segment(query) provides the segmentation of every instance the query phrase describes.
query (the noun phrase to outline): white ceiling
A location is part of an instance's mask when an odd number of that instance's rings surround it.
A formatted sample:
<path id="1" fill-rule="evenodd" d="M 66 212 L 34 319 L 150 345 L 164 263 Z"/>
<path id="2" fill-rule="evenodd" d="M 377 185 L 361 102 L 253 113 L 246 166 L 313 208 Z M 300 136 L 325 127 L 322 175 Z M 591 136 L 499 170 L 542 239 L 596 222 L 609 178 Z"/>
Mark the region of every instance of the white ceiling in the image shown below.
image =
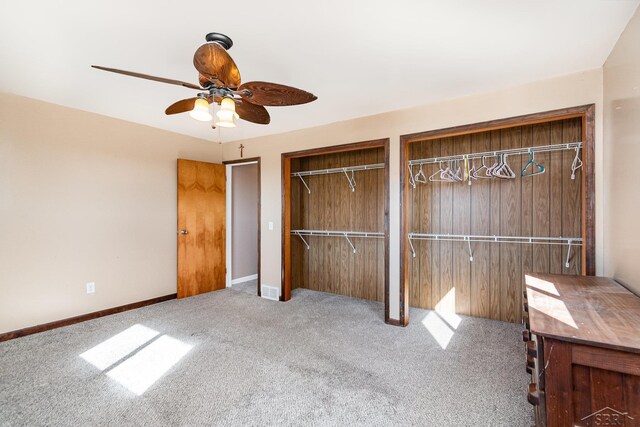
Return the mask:
<path id="1" fill-rule="evenodd" d="M 293 0 L 207 1 L 129 0 L 0 0 L 0 90 L 210 140 L 218 137 L 206 124 L 191 119 L 188 114 L 166 117 L 163 110 L 174 101 L 195 95 L 193 90 L 90 69 L 91 63 L 198 83 L 191 57 L 208 32 L 223 32 L 235 41 L 230 53 L 240 69 L 243 81 L 264 80 L 295 86 L 312 92 L 320 98 L 311 104 L 289 107 L 270 107 L 271 125 L 263 126 L 242 122 L 237 128 L 223 131 L 223 139 L 227 141 L 289 131 L 507 87 L 601 66 L 639 3 L 635 0 L 510 0 L 370 1 L 337 0 L 307 1 Z"/>

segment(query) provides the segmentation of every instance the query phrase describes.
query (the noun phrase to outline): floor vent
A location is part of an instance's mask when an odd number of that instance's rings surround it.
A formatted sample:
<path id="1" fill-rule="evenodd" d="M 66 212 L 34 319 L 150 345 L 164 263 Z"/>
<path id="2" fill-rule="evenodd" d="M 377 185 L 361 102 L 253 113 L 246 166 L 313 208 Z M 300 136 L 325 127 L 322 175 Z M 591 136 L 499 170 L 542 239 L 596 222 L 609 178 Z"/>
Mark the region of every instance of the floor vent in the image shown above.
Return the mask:
<path id="1" fill-rule="evenodd" d="M 261 296 L 264 298 L 272 300 L 279 301 L 279 288 L 271 286 L 265 285 L 261 285 Z"/>

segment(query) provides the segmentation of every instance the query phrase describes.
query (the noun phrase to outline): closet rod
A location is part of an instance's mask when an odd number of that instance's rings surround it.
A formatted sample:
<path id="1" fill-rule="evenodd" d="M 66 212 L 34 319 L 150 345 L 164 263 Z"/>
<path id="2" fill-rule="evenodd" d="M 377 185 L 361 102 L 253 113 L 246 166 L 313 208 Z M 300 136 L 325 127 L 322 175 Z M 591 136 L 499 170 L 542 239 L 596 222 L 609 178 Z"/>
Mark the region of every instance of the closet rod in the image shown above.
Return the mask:
<path id="1" fill-rule="evenodd" d="M 569 264 L 572 246 L 582 246 L 582 238 L 562 237 L 516 236 L 478 235 L 462 235 L 448 234 L 426 233 L 408 233 L 408 239 L 413 258 L 417 256 L 412 240 L 418 240 L 467 242 L 470 261 L 473 261 L 473 255 L 471 247 L 471 242 L 486 243 L 506 243 L 529 244 L 564 245 L 568 245 L 565 267 L 569 268 Z"/>
<path id="2" fill-rule="evenodd" d="M 350 238 L 383 238 L 385 233 L 379 232 L 368 232 L 348 231 L 326 230 L 291 230 L 291 234 L 297 235 L 302 241 L 309 251 L 310 246 L 303 236 L 311 236 L 334 237 L 344 237 L 352 248 L 353 253 L 356 253 L 356 249 Z"/>
<path id="3" fill-rule="evenodd" d="M 519 155 L 532 153 L 557 151 L 566 150 L 574 150 L 582 148 L 582 142 L 576 142 L 572 143 L 568 143 L 531 147 L 526 147 L 491 151 L 447 156 L 431 158 L 409 160 L 409 166 L 424 164 L 432 164 L 441 162 L 445 162 L 468 159 L 479 159 L 483 157 L 489 157 L 501 155 Z"/>
<path id="4" fill-rule="evenodd" d="M 308 185 L 305 181 L 303 177 L 308 176 L 328 174 L 339 173 L 343 173 L 347 179 L 349 187 L 355 193 L 356 183 L 354 171 L 364 170 L 381 169 L 386 166 L 382 163 L 380 164 L 374 164 L 354 166 L 319 170 L 305 171 L 295 172 L 291 173 L 291 177 L 298 177 L 302 182 L 310 195 L 311 191 Z M 351 176 L 347 173 L 351 171 Z"/>
<path id="5" fill-rule="evenodd" d="M 410 239 L 421 240 L 433 240 L 456 241 L 488 242 L 503 243 L 523 243 L 527 244 L 531 243 L 562 244 L 562 245 L 571 243 L 572 245 L 577 246 L 581 245 L 583 238 L 565 237 L 514 236 L 484 235 L 441 234 L 435 233 L 417 233 L 413 232 L 408 234 Z"/>
<path id="6" fill-rule="evenodd" d="M 345 234 L 351 237 L 368 238 L 384 238 L 384 232 L 369 232 L 351 231 L 329 230 L 311 230 L 301 229 L 299 230 L 291 230 L 291 234 L 294 234 L 306 236 L 322 236 L 326 237 L 339 236 L 344 236 Z"/>
<path id="7" fill-rule="evenodd" d="M 292 172 L 291 175 L 293 177 L 297 177 L 319 175 L 338 173 L 357 171 L 363 170 L 382 169 L 386 166 L 383 162 L 378 164 L 373 164 L 353 166 L 332 168 L 330 169 L 313 170 L 309 171 Z"/>

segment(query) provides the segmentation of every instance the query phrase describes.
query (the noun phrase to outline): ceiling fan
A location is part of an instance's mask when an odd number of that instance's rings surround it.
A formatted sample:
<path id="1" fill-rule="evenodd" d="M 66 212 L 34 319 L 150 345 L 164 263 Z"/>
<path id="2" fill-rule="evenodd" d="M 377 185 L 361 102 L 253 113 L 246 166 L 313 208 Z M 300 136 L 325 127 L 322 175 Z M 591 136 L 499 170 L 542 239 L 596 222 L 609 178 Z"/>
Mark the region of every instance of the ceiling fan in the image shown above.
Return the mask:
<path id="1" fill-rule="evenodd" d="M 215 126 L 226 127 L 235 127 L 235 121 L 239 118 L 254 123 L 266 125 L 270 122 L 269 112 L 263 106 L 285 106 L 303 104 L 317 100 L 316 96 L 303 90 L 280 84 L 258 81 L 241 83 L 240 73 L 235 63 L 227 51 L 233 44 L 232 40 L 226 35 L 218 33 L 208 33 L 206 37 L 206 43 L 200 46 L 194 54 L 193 63 L 199 74 L 199 85 L 186 82 L 128 71 L 93 65 L 92 68 L 180 86 L 200 91 L 196 96 L 178 101 L 168 107 L 164 112 L 168 115 L 189 112 L 192 117 L 201 121 L 211 121 L 213 118 L 208 107 L 213 103 L 217 104 L 221 107 L 216 114 Z"/>

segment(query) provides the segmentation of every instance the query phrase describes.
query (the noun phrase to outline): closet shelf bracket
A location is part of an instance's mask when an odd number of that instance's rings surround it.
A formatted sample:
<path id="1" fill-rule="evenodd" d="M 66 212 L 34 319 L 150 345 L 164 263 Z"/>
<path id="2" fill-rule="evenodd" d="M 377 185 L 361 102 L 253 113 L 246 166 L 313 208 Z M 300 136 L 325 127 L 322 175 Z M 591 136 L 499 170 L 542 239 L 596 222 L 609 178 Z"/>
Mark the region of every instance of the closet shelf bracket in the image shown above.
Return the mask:
<path id="1" fill-rule="evenodd" d="M 347 233 L 344 233 L 344 236 L 347 241 L 351 247 L 353 251 L 354 255 L 356 253 L 356 249 L 353 244 L 349 238 Z"/>
<path id="2" fill-rule="evenodd" d="M 570 268 L 570 263 L 571 251 L 573 242 L 572 240 L 568 240 L 568 245 L 567 256 L 566 260 L 565 265 L 566 268 Z"/>
<path id="3" fill-rule="evenodd" d="M 355 171 L 351 170 L 351 175 L 350 177 L 348 173 L 346 167 L 343 171 L 347 179 L 348 183 L 349 186 L 352 192 L 355 192 L 356 183 L 355 179 L 354 172 Z"/>
<path id="4" fill-rule="evenodd" d="M 410 247 L 410 248 L 412 252 L 412 257 L 414 258 L 416 257 L 416 253 L 412 240 L 411 236 L 410 235 L 408 239 Z"/>
<path id="5" fill-rule="evenodd" d="M 413 172 L 412 164 L 409 163 L 408 165 L 409 173 L 409 184 L 413 187 L 411 188 L 416 189 L 416 183 L 415 178 Z"/>
<path id="6" fill-rule="evenodd" d="M 309 187 L 302 176 L 300 175 L 298 175 L 298 176 L 302 182 L 303 184 L 306 188 L 308 192 L 308 194 L 311 194 L 311 191 Z"/>
<path id="7" fill-rule="evenodd" d="M 298 232 L 296 231 L 295 233 L 302 241 L 305 245 L 308 251 L 309 249 L 310 251 L 310 247 L 309 245 L 302 235 Z"/>

